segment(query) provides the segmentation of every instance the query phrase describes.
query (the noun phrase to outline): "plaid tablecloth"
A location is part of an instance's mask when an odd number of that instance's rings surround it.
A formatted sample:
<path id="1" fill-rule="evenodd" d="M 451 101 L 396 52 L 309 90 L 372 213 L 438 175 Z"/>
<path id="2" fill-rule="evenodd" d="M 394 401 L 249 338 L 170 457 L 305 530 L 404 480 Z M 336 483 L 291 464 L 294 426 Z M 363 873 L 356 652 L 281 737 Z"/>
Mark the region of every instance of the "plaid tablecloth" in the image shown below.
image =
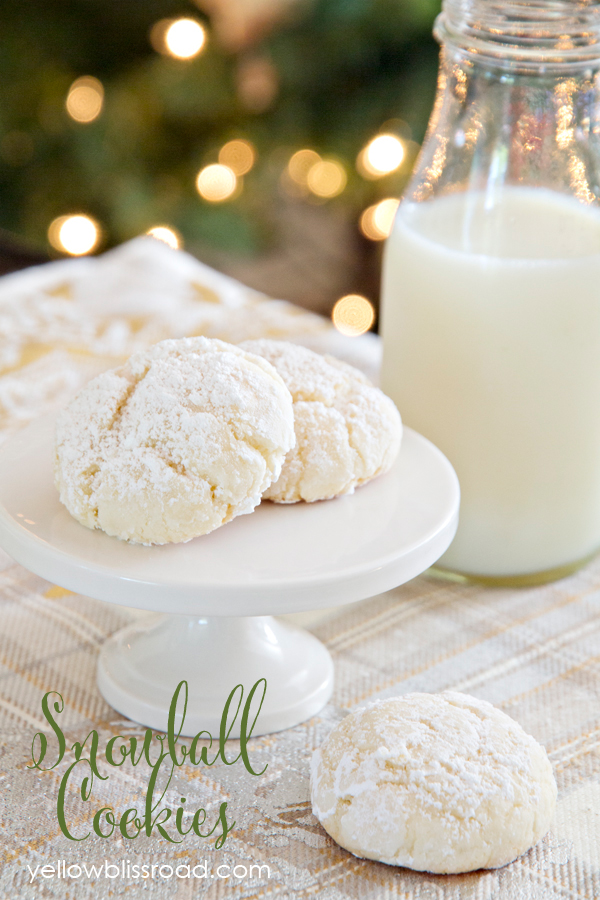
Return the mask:
<path id="1" fill-rule="evenodd" d="M 224 801 L 235 824 L 222 849 L 192 835 L 174 846 L 155 834 L 128 840 L 119 835 L 72 842 L 60 832 L 56 812 L 58 788 L 72 755 L 48 773 L 29 769 L 33 734 L 48 729 L 40 706 L 45 691 L 60 691 L 66 704 L 60 720 L 69 746 L 97 730 L 101 749 L 114 734 L 143 737 L 144 729 L 118 716 L 101 698 L 94 679 L 97 655 L 104 638 L 142 613 L 76 595 L 39 579 L 0 553 L 0 900 L 47 898 L 269 898 L 360 898 L 378 900 L 544 900 L 600 897 L 600 559 L 570 578 L 547 586 L 514 591 L 453 584 L 425 576 L 386 594 L 339 610 L 285 617 L 311 629 L 328 647 L 334 657 L 336 680 L 333 699 L 319 716 L 287 732 L 251 739 L 249 751 L 254 768 L 267 770 L 256 778 L 240 765 L 178 768 L 162 802 L 175 811 L 184 796 L 190 809 L 204 808 L 211 823 Z M 452 688 L 489 700 L 515 718 L 548 749 L 559 786 L 558 812 L 549 834 L 525 856 L 503 869 L 460 876 L 434 876 L 357 859 L 333 843 L 312 815 L 309 800 L 309 761 L 311 753 L 341 717 L 365 701 L 415 690 L 436 691 Z M 19 276 L 0 282 L 0 351 L 5 370 L 0 380 L 0 424 L 5 434 L 66 397 L 92 372 L 144 342 L 179 333 L 205 331 L 232 339 L 244 329 L 303 338 L 373 369 L 378 348 L 371 342 L 342 346 L 325 321 L 249 293 L 216 275 L 195 268 L 197 298 L 168 303 L 168 293 L 154 282 L 153 309 L 142 289 L 129 309 L 109 310 L 73 277 L 98 277 L 92 260 Z M 112 806 L 117 816 L 143 802 L 151 771 L 143 764 L 112 769 L 104 763 L 87 804 L 77 798 L 82 776 L 71 780 L 64 804 L 75 834 L 86 834 L 95 810 Z M 195 302 L 206 321 L 191 328 L 179 310 Z M 181 278 L 182 296 L 189 287 L 189 273 Z M 236 757 L 240 743 L 233 741 L 230 758 Z"/>

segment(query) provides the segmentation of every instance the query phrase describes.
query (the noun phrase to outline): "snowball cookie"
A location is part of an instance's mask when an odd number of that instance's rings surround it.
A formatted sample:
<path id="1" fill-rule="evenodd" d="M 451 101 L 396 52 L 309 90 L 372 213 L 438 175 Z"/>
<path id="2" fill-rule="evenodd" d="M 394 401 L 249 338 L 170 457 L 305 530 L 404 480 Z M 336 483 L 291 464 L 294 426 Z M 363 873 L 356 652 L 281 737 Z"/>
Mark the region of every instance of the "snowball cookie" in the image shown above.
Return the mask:
<path id="1" fill-rule="evenodd" d="M 434 873 L 447 874 L 504 866 L 529 849 L 548 831 L 558 792 L 546 751 L 512 719 L 489 703 L 461 693 L 448 692 L 440 694 L 415 693 L 375 703 L 346 717 L 332 732 L 313 756 L 311 778 L 313 812 L 333 839 L 357 856 Z"/>
<path id="2" fill-rule="evenodd" d="M 252 512 L 264 491 L 279 475 L 286 454 L 294 444 L 292 396 L 273 367 L 262 358 L 219 340 L 198 337 L 164 341 L 131 357 L 122 367 L 103 373 L 83 388 L 58 418 L 56 432 L 55 482 L 62 502 L 80 523 L 126 540 L 147 544 L 186 541 L 211 531 L 240 514 Z"/>
<path id="3" fill-rule="evenodd" d="M 330 356 L 323 356 L 299 345 L 263 339 L 243 342 L 240 346 L 267 359 L 278 371 L 293 396 L 296 439 L 296 447 L 287 457 L 279 479 L 266 490 L 264 497 L 283 504 L 302 500 L 311 502 L 353 492 L 355 487 L 390 469 L 399 451 L 402 427 L 399 414 L 393 402 L 369 381 L 360 371 Z"/>

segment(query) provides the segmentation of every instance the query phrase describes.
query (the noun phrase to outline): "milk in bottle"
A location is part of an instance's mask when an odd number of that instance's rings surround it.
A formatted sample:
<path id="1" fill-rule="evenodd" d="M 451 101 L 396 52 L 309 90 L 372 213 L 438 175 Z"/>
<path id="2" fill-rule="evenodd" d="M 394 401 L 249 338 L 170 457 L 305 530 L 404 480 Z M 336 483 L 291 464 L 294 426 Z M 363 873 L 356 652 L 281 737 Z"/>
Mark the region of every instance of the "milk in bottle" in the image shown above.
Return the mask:
<path id="1" fill-rule="evenodd" d="M 600 213 L 556 192 L 507 186 L 487 209 L 485 193 L 456 194 L 423 203 L 403 203 L 385 251 L 383 294 L 384 359 L 381 386 L 397 403 L 406 423 L 427 436 L 448 456 L 457 471 L 462 491 L 460 523 L 456 539 L 439 564 L 459 572 L 493 576 L 545 571 L 584 558 L 600 547 Z"/>
<path id="2" fill-rule="evenodd" d="M 438 91 L 423 148 L 385 249 L 381 317 L 384 352 L 381 387 L 395 399 L 405 422 L 435 442 L 455 466 L 461 485 L 461 510 L 457 536 L 438 566 L 455 574 L 515 585 L 547 580 L 571 572 L 600 548 L 600 3 L 572 0 L 545 3 L 517 0 L 445 0 L 434 31 L 442 46 Z"/>

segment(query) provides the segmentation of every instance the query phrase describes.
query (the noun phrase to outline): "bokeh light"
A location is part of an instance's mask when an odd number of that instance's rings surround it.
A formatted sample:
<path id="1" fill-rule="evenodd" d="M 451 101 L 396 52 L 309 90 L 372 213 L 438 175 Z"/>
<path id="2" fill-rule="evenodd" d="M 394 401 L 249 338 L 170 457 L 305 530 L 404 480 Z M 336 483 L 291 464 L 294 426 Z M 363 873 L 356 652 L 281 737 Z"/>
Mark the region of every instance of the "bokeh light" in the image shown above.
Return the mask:
<path id="1" fill-rule="evenodd" d="M 158 225 L 150 228 L 145 234 L 163 242 L 173 249 L 179 249 L 182 245 L 182 239 L 180 234 L 171 227 L 164 225 Z"/>
<path id="2" fill-rule="evenodd" d="M 48 229 L 48 240 L 55 249 L 73 256 L 80 256 L 88 254 L 98 245 L 100 238 L 100 229 L 97 223 L 88 216 L 80 214 L 62 216 L 53 220 Z"/>
<path id="3" fill-rule="evenodd" d="M 371 240 L 378 241 L 383 240 L 388 237 L 392 228 L 395 215 L 399 204 L 399 200 L 395 198 L 387 198 L 367 208 L 362 214 L 360 220 L 360 229 L 364 236 Z"/>
<path id="4" fill-rule="evenodd" d="M 345 170 L 342 164 L 336 160 L 330 159 L 322 159 L 314 164 L 308 171 L 306 181 L 309 190 L 315 195 L 322 198 L 332 198 L 342 193 L 347 183 L 347 178 Z"/>
<path id="5" fill-rule="evenodd" d="M 246 174 L 253 167 L 256 157 L 256 152 L 254 147 L 251 142 L 241 139 L 235 139 L 226 143 L 221 149 L 218 156 L 219 163 L 228 167 L 233 171 L 236 176 L 240 176 Z"/>
<path id="6" fill-rule="evenodd" d="M 222 202 L 232 197 L 236 190 L 238 182 L 234 171 L 228 166 L 219 163 L 209 165 L 202 169 L 198 174 L 196 181 L 196 186 L 199 193 L 204 199 L 210 202 Z"/>
<path id="7" fill-rule="evenodd" d="M 366 297 L 356 294 L 349 294 L 339 299 L 334 306 L 331 314 L 333 323 L 337 330 L 346 336 L 358 336 L 368 331 L 375 320 L 375 311 L 373 305 Z"/>
<path id="8" fill-rule="evenodd" d="M 204 47 L 206 40 L 206 33 L 204 28 L 197 20 L 189 18 L 181 18 L 171 22 L 166 29 L 164 35 L 164 43 L 167 53 L 178 59 L 190 59 L 198 55 Z"/>
<path id="9" fill-rule="evenodd" d="M 88 123 L 94 121 L 101 113 L 104 100 L 104 91 L 102 83 L 97 79 L 91 76 L 84 76 L 75 80 L 70 86 L 65 104 L 69 116 L 76 121 L 82 123 Z"/>
<path id="10" fill-rule="evenodd" d="M 312 167 L 321 161 L 320 155 L 315 151 L 311 149 L 301 149 L 293 154 L 288 163 L 287 168 L 287 172 L 290 178 L 299 186 L 306 187 L 308 174 Z"/>
<path id="11" fill-rule="evenodd" d="M 374 137 L 360 153 L 357 160 L 357 168 L 360 174 L 368 178 L 379 178 L 391 173 L 399 168 L 405 157 L 405 150 L 403 142 L 397 136 L 390 134 L 381 134 Z"/>

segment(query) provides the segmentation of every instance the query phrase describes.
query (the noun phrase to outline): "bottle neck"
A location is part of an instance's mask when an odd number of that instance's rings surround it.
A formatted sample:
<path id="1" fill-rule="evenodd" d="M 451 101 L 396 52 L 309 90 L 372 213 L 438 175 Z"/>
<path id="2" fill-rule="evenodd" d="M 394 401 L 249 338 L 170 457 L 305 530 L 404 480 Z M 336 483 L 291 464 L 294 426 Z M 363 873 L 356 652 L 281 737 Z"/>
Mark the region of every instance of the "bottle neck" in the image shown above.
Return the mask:
<path id="1" fill-rule="evenodd" d="M 444 0 L 442 10 L 435 23 L 434 34 L 440 42 L 462 53 L 468 59 L 484 66 L 518 74 L 565 74 L 600 68 L 600 4 L 595 0 Z"/>

